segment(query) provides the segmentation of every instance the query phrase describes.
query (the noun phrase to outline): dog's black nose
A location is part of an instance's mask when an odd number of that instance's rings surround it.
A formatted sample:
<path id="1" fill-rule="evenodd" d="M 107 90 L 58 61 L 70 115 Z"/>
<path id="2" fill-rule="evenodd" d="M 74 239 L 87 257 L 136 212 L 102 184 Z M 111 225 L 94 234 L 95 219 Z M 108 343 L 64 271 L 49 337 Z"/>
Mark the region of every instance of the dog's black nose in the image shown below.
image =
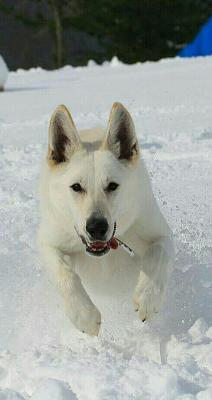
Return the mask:
<path id="1" fill-rule="evenodd" d="M 88 233 L 89 233 L 91 238 L 95 240 L 99 240 L 103 241 L 108 230 L 109 225 L 106 219 L 107 218 L 101 217 L 92 216 L 87 220 L 86 225 L 86 229 Z"/>

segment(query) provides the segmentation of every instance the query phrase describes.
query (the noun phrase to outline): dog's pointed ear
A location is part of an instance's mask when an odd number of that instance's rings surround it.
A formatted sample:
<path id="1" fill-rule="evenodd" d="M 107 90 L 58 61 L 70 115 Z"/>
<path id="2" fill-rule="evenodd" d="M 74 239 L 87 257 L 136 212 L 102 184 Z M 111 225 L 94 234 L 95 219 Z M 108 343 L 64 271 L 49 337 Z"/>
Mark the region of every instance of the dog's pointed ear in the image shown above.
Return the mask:
<path id="1" fill-rule="evenodd" d="M 110 114 L 108 127 L 105 139 L 103 143 L 103 147 L 111 151 L 118 159 L 131 161 L 139 158 L 139 148 L 134 125 L 133 121 L 129 113 L 124 106 L 120 103 L 114 103 Z"/>
<path id="2" fill-rule="evenodd" d="M 50 121 L 49 130 L 48 158 L 49 163 L 57 164 L 68 161 L 74 152 L 81 147 L 81 142 L 74 123 L 70 114 L 68 110 L 64 105 L 59 105 L 53 113 Z"/>

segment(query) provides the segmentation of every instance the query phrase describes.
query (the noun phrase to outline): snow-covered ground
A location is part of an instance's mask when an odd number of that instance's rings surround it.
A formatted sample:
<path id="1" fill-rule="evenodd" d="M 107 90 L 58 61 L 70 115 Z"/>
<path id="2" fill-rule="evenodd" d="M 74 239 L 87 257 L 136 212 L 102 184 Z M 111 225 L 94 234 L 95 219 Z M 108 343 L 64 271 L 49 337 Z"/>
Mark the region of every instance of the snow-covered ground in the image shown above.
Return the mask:
<path id="1" fill-rule="evenodd" d="M 212 400 L 212 300 L 211 292 L 212 270 L 212 57 L 193 60 L 176 59 L 130 66 L 123 65 L 116 60 L 100 67 L 91 62 L 87 68 L 66 67 L 58 71 L 49 72 L 37 69 L 9 73 L 6 91 L 0 94 L 0 308 L 1 312 L 0 335 L 0 400 L 175 400 Z M 156 197 L 175 234 L 176 244 L 176 259 L 174 271 L 170 277 L 166 302 L 162 311 L 154 321 L 143 324 L 137 319 L 130 301 L 117 308 L 116 299 L 102 299 L 107 305 L 99 338 L 90 338 L 76 331 L 67 320 L 57 295 L 43 272 L 36 244 L 36 231 L 38 223 L 38 204 L 37 185 L 40 163 L 46 148 L 48 122 L 52 111 L 60 103 L 66 104 L 71 110 L 78 128 L 106 125 L 110 108 L 114 101 L 121 101 L 130 110 L 135 121 L 143 156 L 150 172 Z"/>

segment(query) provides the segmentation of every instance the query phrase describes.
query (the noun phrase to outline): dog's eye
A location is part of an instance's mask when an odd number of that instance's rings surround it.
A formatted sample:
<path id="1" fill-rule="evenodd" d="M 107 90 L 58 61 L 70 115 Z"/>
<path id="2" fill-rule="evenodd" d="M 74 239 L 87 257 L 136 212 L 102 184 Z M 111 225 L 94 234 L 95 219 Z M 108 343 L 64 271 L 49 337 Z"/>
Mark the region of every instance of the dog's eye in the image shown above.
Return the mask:
<path id="1" fill-rule="evenodd" d="M 78 192 L 82 192 L 83 190 L 83 189 L 79 183 L 74 183 L 76 184 L 71 185 L 71 188 L 74 190 L 72 191 Z"/>
<path id="2" fill-rule="evenodd" d="M 114 182 L 110 182 L 107 187 L 106 190 L 108 192 L 115 191 L 119 186 L 120 185 Z"/>

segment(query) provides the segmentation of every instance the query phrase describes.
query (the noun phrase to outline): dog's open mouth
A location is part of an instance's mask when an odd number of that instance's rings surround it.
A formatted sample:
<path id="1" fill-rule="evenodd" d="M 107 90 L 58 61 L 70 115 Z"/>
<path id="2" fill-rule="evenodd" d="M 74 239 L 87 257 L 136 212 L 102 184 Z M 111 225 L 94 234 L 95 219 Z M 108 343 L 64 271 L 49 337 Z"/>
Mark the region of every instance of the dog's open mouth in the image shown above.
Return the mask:
<path id="1" fill-rule="evenodd" d="M 108 242 L 101 242 L 98 241 L 87 244 L 86 242 L 86 252 L 91 255 L 96 256 L 102 256 L 106 254 L 110 251 L 110 246 L 109 248 Z"/>
<path id="2" fill-rule="evenodd" d="M 117 249 L 119 245 L 118 240 L 112 236 L 112 237 L 108 242 L 96 241 L 88 244 L 86 241 L 86 252 L 91 255 L 98 256 L 102 256 L 106 254 L 111 250 L 109 249 Z M 115 230 L 114 228 L 114 232 L 115 234 Z"/>
<path id="3" fill-rule="evenodd" d="M 118 240 L 115 238 L 114 237 L 116 229 L 116 223 L 114 223 L 114 227 L 112 236 L 110 240 L 108 241 L 98 241 L 88 242 L 85 237 L 79 234 L 76 228 L 75 229 L 78 235 L 81 239 L 84 245 L 85 245 L 86 253 L 88 253 L 90 255 L 98 257 L 106 255 L 110 250 L 111 249 L 117 249 L 119 245 Z"/>
<path id="4" fill-rule="evenodd" d="M 134 253 L 132 249 L 127 245 L 119 239 L 114 237 L 116 229 L 116 223 L 114 223 L 114 228 L 112 236 L 110 240 L 106 242 L 100 241 L 87 242 L 87 241 L 84 236 L 80 235 L 75 226 L 75 229 L 78 235 L 81 239 L 83 244 L 85 245 L 86 252 L 89 256 L 90 255 L 98 257 L 106 255 L 111 249 L 116 250 L 120 246 L 132 256 L 134 256 Z"/>

